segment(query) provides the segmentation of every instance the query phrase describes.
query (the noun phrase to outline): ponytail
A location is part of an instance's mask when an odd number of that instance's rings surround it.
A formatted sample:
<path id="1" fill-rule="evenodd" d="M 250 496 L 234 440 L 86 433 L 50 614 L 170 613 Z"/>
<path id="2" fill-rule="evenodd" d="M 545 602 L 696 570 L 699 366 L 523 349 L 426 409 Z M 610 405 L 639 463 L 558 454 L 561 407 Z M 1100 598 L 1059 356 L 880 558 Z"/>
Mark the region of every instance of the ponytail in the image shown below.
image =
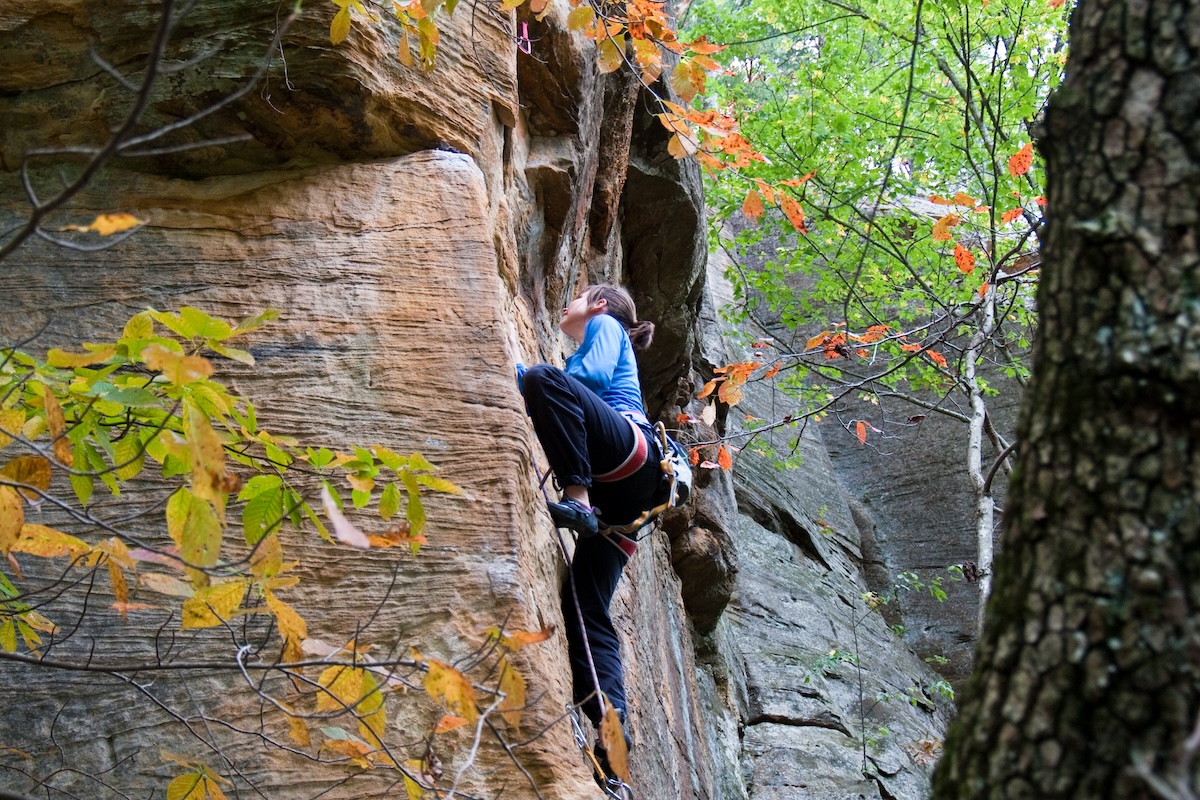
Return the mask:
<path id="1" fill-rule="evenodd" d="M 655 325 L 648 321 L 638 321 L 634 302 L 626 289 L 608 284 L 598 284 L 586 290 L 587 301 L 590 304 L 602 299 L 606 301 L 606 313 L 616 319 L 625 329 L 635 350 L 640 351 L 646 350 L 652 342 Z"/>

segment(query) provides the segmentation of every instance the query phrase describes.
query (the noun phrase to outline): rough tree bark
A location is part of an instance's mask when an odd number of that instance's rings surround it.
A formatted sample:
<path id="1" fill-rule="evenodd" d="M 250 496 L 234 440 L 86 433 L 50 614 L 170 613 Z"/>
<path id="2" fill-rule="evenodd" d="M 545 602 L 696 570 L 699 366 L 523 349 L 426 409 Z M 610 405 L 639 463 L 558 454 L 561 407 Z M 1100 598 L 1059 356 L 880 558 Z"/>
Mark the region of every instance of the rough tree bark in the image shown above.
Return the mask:
<path id="1" fill-rule="evenodd" d="M 1050 219 L 1039 298 L 1041 319 L 1031 387 L 1021 414 L 1019 468 L 1010 492 L 1003 543 L 974 673 L 935 777 L 934 798 L 1190 798 L 1199 784 L 1193 732 L 1200 707 L 1200 276 L 1197 236 L 1200 211 L 1200 3 L 1195 0 L 1080 0 L 1072 20 L 1067 79 L 1050 102 L 1041 147 L 1047 162 Z"/>

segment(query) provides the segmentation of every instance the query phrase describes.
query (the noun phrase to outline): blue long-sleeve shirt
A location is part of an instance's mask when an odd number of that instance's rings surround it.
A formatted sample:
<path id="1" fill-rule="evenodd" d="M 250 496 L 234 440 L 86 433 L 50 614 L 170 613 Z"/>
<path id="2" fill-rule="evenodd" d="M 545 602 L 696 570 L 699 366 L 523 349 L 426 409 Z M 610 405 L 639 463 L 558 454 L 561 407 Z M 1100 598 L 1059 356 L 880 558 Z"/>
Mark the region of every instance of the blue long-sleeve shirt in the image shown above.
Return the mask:
<path id="1" fill-rule="evenodd" d="M 618 411 L 629 411 L 645 415 L 634 351 L 627 333 L 619 321 L 607 314 L 599 314 L 588 320 L 583 341 L 574 354 L 567 359 L 564 370 L 593 391 L 611 407 Z M 523 384 L 524 365 L 518 365 L 518 383 Z"/>

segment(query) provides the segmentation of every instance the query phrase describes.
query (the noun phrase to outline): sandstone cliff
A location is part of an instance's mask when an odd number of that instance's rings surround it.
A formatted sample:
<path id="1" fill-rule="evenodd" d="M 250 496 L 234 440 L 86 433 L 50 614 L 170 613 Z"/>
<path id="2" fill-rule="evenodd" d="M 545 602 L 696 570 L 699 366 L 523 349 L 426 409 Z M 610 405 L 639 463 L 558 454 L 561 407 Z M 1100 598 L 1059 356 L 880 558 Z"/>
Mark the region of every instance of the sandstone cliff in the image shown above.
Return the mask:
<path id="1" fill-rule="evenodd" d="M 689 402 L 699 376 L 728 358 L 714 311 L 722 300 L 719 281 L 707 279 L 703 204 L 698 169 L 672 159 L 638 85 L 624 73 L 598 75 L 590 43 L 565 29 L 563 8 L 535 21 L 479 4 L 444 25 L 438 68 L 425 75 L 397 65 L 392 27 L 361 27 L 339 48 L 326 41 L 331 7 L 315 7 L 289 29 L 264 84 L 177 134 L 171 143 L 245 135 L 220 146 L 120 160 L 98 175 L 73 205 L 73 222 L 103 211 L 129 211 L 149 224 L 114 249 L 82 253 L 31 240 L 0 268 L 0 317 L 5 345 L 38 334 L 32 348 L 71 345 L 109 334 L 137 309 L 194 305 L 233 319 L 272 305 L 285 314 L 253 342 L 256 369 L 220 363 L 272 428 L 317 443 L 367 442 L 423 452 L 467 492 L 432 505 L 428 545 L 416 560 L 390 551 L 349 551 L 296 535 L 288 545 L 302 561 L 310 635 L 331 641 L 359 636 L 452 659 L 474 649 L 487 626 L 560 627 L 561 557 L 537 486 L 539 454 L 513 381 L 514 363 L 563 358 L 556 311 L 587 280 L 611 279 L 632 287 L 642 316 L 660 324 L 656 348 L 641 366 L 650 411 L 669 419 Z M 922 688 L 935 678 L 864 605 L 858 530 L 817 436 L 805 438 L 806 467 L 785 475 L 746 452 L 733 474 L 704 472 L 694 501 L 641 546 L 614 603 L 627 655 L 634 744 L 633 780 L 640 798 L 920 797 L 927 782 L 923 744 L 937 742 L 948 712 Z M 398 796 L 395 775 L 310 760 L 258 744 L 262 709 L 234 672 L 202 676 L 101 676 L 6 665 L 0 678 L 0 742 L 23 752 L 0 755 L 0 787 L 30 792 L 37 782 L 84 797 L 155 796 L 174 767 L 158 749 L 204 757 L 244 796 L 287 798 Z M 0 8 L 0 231 L 19 223 L 29 211 L 18 168 L 30 148 L 96 145 L 128 106 L 130 95 L 87 55 L 87 45 L 136 80 L 159 4 L 17 0 Z M 463 785 L 476 796 L 580 798 L 597 796 L 560 713 L 569 693 L 564 643 L 558 636 L 522 654 L 531 683 L 526 728 L 544 733 L 508 753 L 486 742 Z M 257 3 L 200 1 L 178 27 L 170 57 L 182 68 L 164 79 L 142 122 L 147 131 L 189 115 L 253 75 L 278 17 Z M 164 637 L 120 620 L 104 598 L 66 652 L 137 656 L 160 654 Z M 54 156 L 34 161 L 28 179 L 43 192 L 78 168 L 78 158 Z M 408 709 L 392 720 L 407 742 L 421 735 L 427 712 Z M 460 738 L 438 751 L 451 775 L 471 742 Z M 530 25 L 532 54 L 520 54 L 514 37 L 519 21 Z M 128 500 L 107 497 L 99 508 L 119 518 Z M 214 46 L 212 31 L 225 33 L 213 57 L 187 64 Z"/>

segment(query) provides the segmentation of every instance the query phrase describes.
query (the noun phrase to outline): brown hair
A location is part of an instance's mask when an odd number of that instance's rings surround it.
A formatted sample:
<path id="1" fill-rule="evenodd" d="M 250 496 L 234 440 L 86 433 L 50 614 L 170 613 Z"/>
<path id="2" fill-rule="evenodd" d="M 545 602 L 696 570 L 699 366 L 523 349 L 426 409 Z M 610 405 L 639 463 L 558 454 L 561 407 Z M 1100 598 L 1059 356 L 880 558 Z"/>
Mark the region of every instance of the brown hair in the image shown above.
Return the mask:
<path id="1" fill-rule="evenodd" d="M 589 305 L 601 299 L 606 301 L 606 313 L 615 318 L 626 329 L 635 350 L 642 351 L 648 348 L 651 344 L 655 327 L 653 323 L 648 321 L 638 321 L 635 304 L 629 293 L 623 288 L 607 284 L 598 284 L 586 289 L 587 301 Z"/>

